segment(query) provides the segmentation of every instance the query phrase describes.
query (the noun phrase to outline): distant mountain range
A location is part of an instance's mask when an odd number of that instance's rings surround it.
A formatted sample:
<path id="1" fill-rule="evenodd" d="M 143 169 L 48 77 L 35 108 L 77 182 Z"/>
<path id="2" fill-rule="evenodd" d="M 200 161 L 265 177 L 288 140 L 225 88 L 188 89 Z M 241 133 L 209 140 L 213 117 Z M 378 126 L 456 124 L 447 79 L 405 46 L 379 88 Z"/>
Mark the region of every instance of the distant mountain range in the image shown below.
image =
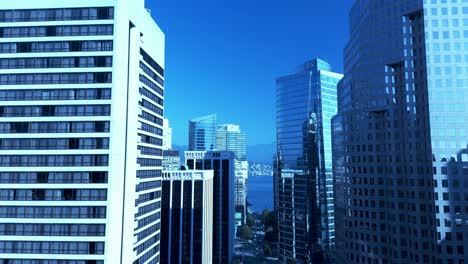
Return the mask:
<path id="1" fill-rule="evenodd" d="M 247 146 L 247 157 L 248 161 L 259 163 L 268 164 L 272 164 L 273 158 L 273 156 L 276 151 L 276 146 L 275 142 L 270 144 L 261 144 L 251 145 Z M 181 157 L 181 161 L 183 158 L 183 152 L 189 149 L 187 145 L 173 145 L 173 149 L 175 150 L 179 150 Z"/>

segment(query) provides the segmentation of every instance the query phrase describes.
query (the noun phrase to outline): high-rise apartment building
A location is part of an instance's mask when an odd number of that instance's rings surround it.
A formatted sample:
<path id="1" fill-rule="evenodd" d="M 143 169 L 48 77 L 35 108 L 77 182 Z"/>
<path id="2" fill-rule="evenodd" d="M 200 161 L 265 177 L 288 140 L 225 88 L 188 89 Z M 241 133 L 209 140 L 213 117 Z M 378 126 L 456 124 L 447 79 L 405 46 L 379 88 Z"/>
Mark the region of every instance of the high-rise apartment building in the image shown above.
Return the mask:
<path id="1" fill-rule="evenodd" d="M 218 125 L 216 133 L 216 150 L 220 151 L 225 150 L 234 152 L 236 161 L 235 164 L 235 204 L 236 208 L 235 217 L 235 221 L 236 227 L 246 224 L 247 206 L 247 196 L 248 174 L 248 163 L 246 157 L 246 137 L 245 133 L 241 131 L 239 125 L 226 124 L 224 125 Z"/>
<path id="2" fill-rule="evenodd" d="M 212 114 L 207 116 L 196 118 L 189 121 L 189 151 L 210 151 L 215 150 L 216 146 L 216 114 Z"/>
<path id="3" fill-rule="evenodd" d="M 234 243 L 235 239 L 234 232 L 234 211 L 235 207 L 234 194 L 234 166 L 235 156 L 233 152 L 227 151 L 186 151 L 184 154 L 185 158 L 185 162 L 187 170 L 213 170 L 213 215 L 212 230 L 213 234 L 212 245 L 212 250 L 213 254 L 212 263 L 219 264 L 230 264 L 233 260 Z"/>
<path id="4" fill-rule="evenodd" d="M 242 225 L 246 224 L 247 210 L 247 202 L 248 180 L 248 171 L 249 169 L 247 161 L 241 161 L 235 160 L 234 167 L 235 165 L 235 184 L 234 188 L 235 192 L 235 223 L 236 227 L 242 226 Z"/>
<path id="5" fill-rule="evenodd" d="M 0 255 L 0 263 L 17 264 L 35 263 L 70 264 L 159 263 L 161 168 L 164 85 L 164 35 L 145 8 L 143 0 L 41 1 L 18 0 L 0 2 Z"/>
<path id="6" fill-rule="evenodd" d="M 305 63 L 297 73 L 277 79 L 276 100 L 276 115 L 277 149 L 274 173 L 274 192 L 279 225 L 279 260 L 283 263 L 294 261 L 298 263 L 319 263 L 333 259 L 334 238 L 335 234 L 334 227 L 333 186 L 331 147 L 331 119 L 336 113 L 336 85 L 343 75 L 332 72 L 331 66 L 323 60 L 315 59 Z"/>
<path id="7" fill-rule="evenodd" d="M 163 171 L 162 193 L 161 228 L 161 263 L 175 263 L 212 264 L 212 247 L 213 195 L 213 170 L 191 171 L 180 171 Z"/>
<path id="8" fill-rule="evenodd" d="M 408 0 L 378 1 L 360 0 L 355 2 L 350 14 L 350 38 L 344 53 L 345 77 L 339 88 L 339 115 L 332 121 L 336 130 L 333 144 L 338 148 L 334 151 L 335 165 L 338 170 L 335 181 L 343 191 L 336 201 L 336 219 L 337 233 L 342 234 L 338 254 L 339 263 L 462 263 L 468 259 L 468 153 L 468 53 L 468 2 L 457 0 L 450 1 Z"/>
<path id="9" fill-rule="evenodd" d="M 172 148 L 172 127 L 170 127 L 169 120 L 167 119 L 163 119 L 163 150 L 171 150 Z"/>

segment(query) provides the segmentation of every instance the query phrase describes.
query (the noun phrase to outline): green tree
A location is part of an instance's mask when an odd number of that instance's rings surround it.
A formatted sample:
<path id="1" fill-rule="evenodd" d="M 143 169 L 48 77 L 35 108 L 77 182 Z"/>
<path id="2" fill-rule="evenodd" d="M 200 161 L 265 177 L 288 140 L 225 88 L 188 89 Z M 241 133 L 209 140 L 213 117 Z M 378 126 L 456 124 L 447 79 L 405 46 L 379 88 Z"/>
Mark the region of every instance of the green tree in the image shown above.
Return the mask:
<path id="1" fill-rule="evenodd" d="M 255 217 L 251 214 L 247 214 L 246 222 L 248 227 L 253 228 L 255 225 Z"/>
<path id="2" fill-rule="evenodd" d="M 278 240 L 278 224 L 275 212 L 273 211 L 265 215 L 263 222 L 264 222 L 265 240 L 266 241 L 271 243 L 272 242 L 277 242 Z"/>
<path id="3" fill-rule="evenodd" d="M 265 256 L 271 256 L 272 252 L 271 245 L 270 247 L 269 243 L 264 243 L 263 251 Z"/>
<path id="4" fill-rule="evenodd" d="M 238 235 L 241 239 L 246 240 L 251 240 L 252 238 L 252 232 L 250 228 L 246 225 L 245 225 L 241 227 L 240 227 L 238 231 Z"/>
<path id="5" fill-rule="evenodd" d="M 264 209 L 262 212 L 261 216 L 260 214 L 260 219 L 263 225 L 265 225 L 265 221 L 267 217 L 270 213 L 271 212 L 267 209 Z"/>
<path id="6" fill-rule="evenodd" d="M 276 214 L 273 210 L 272 212 L 270 212 L 265 216 L 264 223 L 265 229 L 269 228 L 267 227 L 273 227 L 274 229 L 277 225 L 277 221 Z"/>
<path id="7" fill-rule="evenodd" d="M 235 260 L 234 258 L 233 264 L 241 264 L 240 260 L 236 258 Z"/>

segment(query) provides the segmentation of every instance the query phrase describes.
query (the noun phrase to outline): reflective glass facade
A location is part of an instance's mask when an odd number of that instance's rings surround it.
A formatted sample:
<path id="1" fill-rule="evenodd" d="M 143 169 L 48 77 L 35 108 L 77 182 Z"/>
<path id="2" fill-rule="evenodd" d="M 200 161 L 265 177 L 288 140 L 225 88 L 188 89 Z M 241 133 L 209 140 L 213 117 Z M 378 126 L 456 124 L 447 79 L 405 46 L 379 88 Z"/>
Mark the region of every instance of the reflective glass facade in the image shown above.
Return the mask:
<path id="1" fill-rule="evenodd" d="M 216 149 L 216 115 L 210 115 L 208 116 L 200 117 L 189 121 L 189 150 L 194 151 L 210 151 Z"/>
<path id="2" fill-rule="evenodd" d="M 437 258 L 440 263 L 459 263 L 468 260 L 468 1 L 426 1 L 424 3 L 425 36 L 426 40 L 425 46 L 427 62 L 427 93 L 429 105 L 428 109 L 431 137 L 430 141 L 433 160 L 432 164 L 434 176 L 436 221 L 438 246 L 437 251 Z"/>
<path id="3" fill-rule="evenodd" d="M 216 132 L 216 150 L 225 150 L 234 152 L 236 160 L 241 161 L 247 161 L 246 154 L 246 134 L 239 129 L 241 128 L 237 125 L 227 124 L 225 125 L 218 125 Z"/>
<path id="4" fill-rule="evenodd" d="M 345 76 L 339 87 L 339 115 L 334 118 L 334 142 L 335 188 L 341 192 L 335 199 L 337 232 L 340 236 L 337 248 L 339 263 L 463 263 L 467 258 L 467 186 L 468 97 L 468 46 L 466 41 L 468 36 L 468 2 L 463 0 L 361 1 L 355 3 L 350 14 L 350 28 L 351 36 L 344 54 Z"/>
<path id="5" fill-rule="evenodd" d="M 331 119 L 337 112 L 336 99 L 336 86 L 342 75 L 331 72 L 331 65 L 319 59 L 315 59 L 304 64 L 302 69 L 295 74 L 279 78 L 277 82 L 276 96 L 277 100 L 276 106 L 277 152 L 274 171 L 275 197 L 275 206 L 278 210 L 280 235 L 279 252 L 281 261 L 295 260 L 301 263 L 309 261 L 322 261 L 330 257 L 333 250 L 334 238 L 333 199 L 331 145 Z"/>

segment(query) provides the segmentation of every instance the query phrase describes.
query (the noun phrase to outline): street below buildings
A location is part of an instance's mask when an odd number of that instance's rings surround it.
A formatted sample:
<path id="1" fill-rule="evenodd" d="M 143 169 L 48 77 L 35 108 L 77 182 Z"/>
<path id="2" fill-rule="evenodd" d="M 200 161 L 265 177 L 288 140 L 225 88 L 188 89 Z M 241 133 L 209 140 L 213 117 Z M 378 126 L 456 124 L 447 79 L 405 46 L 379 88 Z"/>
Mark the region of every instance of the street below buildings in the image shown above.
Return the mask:
<path id="1" fill-rule="evenodd" d="M 265 236 L 264 227 L 260 220 L 260 215 L 254 213 L 255 219 L 255 225 L 252 229 L 252 240 L 246 241 L 236 237 L 235 248 L 235 256 L 236 261 L 233 263 L 239 263 L 248 264 L 252 263 L 259 264 L 278 263 L 276 258 L 272 257 L 268 257 L 264 255 L 264 240 Z"/>

